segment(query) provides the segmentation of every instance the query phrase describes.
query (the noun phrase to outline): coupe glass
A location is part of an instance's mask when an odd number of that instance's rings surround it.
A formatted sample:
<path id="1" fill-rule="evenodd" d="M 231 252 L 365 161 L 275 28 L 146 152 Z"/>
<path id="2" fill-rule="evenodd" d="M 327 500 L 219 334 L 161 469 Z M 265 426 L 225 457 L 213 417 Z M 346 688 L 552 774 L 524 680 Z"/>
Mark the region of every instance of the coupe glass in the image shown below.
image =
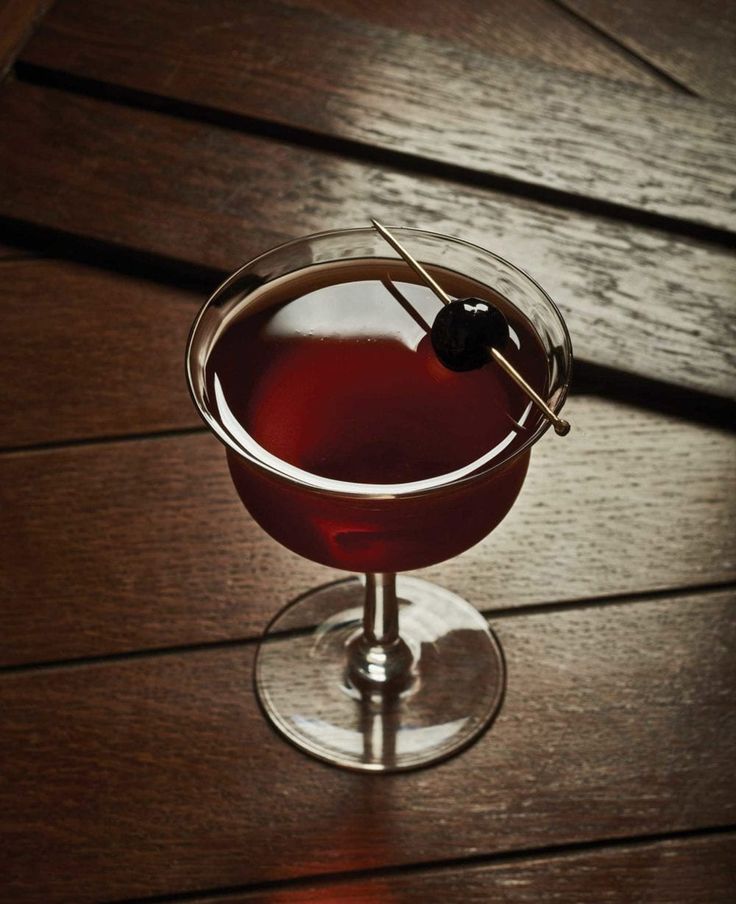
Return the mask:
<path id="1" fill-rule="evenodd" d="M 255 691 L 266 717 L 293 745 L 322 760 L 349 769 L 378 772 L 403 770 L 434 763 L 464 748 L 491 724 L 501 705 L 505 687 L 505 665 L 499 643 L 480 612 L 456 594 L 416 577 L 395 574 L 450 559 L 485 537 L 509 512 L 524 482 L 531 448 L 550 426 L 529 404 L 525 411 L 526 424 L 513 427 L 507 440 L 466 466 L 426 479 L 403 483 L 363 484 L 318 475 L 278 457 L 258 443 L 233 416 L 208 375 L 208 360 L 228 325 L 268 306 L 269 297 L 320 268 L 352 261 L 382 261 L 391 273 L 401 266 L 382 238 L 371 227 L 326 232 L 288 242 L 255 258 L 227 279 L 204 305 L 191 328 L 186 358 L 189 387 L 201 416 L 224 445 L 235 486 L 248 511 L 272 537 L 296 553 L 324 564 L 363 574 L 309 590 L 281 610 L 269 624 L 259 644 L 255 665 Z M 544 385 L 535 386 L 556 413 L 562 408 L 569 384 L 572 359 L 569 335 L 557 307 L 539 285 L 521 270 L 489 251 L 457 239 L 415 229 L 394 228 L 393 233 L 450 293 L 454 277 L 472 278 L 478 295 L 503 299 L 511 323 L 524 324 L 538 340 L 538 369 Z M 400 275 L 405 284 L 422 284 L 408 269 Z"/>

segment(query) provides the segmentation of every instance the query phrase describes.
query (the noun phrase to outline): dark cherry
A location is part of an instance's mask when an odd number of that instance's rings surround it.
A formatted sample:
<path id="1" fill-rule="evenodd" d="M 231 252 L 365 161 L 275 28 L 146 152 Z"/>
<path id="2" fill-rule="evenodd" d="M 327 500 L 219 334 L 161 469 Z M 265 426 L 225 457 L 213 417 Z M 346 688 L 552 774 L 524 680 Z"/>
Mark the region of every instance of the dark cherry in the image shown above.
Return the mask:
<path id="1" fill-rule="evenodd" d="M 502 348 L 508 340 L 509 330 L 506 318 L 496 307 L 481 299 L 471 297 L 456 300 L 444 306 L 437 315 L 431 328 L 431 340 L 435 353 L 444 366 L 454 371 L 466 371 L 482 367 L 489 359 L 488 346 Z"/>

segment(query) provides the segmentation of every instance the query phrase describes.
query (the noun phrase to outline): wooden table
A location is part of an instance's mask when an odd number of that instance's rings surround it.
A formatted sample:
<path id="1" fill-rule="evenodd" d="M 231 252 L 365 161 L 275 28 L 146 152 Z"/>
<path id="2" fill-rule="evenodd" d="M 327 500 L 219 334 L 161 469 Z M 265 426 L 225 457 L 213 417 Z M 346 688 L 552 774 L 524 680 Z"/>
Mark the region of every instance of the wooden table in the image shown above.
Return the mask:
<path id="1" fill-rule="evenodd" d="M 427 2 L 168 0 L 7 0 L 0 4 L 0 292 L 2 303 L 0 462 L 0 890 L 2 902 L 572 902 L 717 904 L 736 901 L 735 402 L 736 79 L 734 6 L 717 0 L 462 0 Z M 201 425 L 185 390 L 181 363 L 187 329 L 200 303 L 227 270 L 286 237 L 363 222 L 370 216 L 455 234 L 493 248 L 531 271 L 558 301 L 570 325 L 577 354 L 571 436 L 539 443 L 523 495 L 501 528 L 473 550 L 425 573 L 483 610 L 501 639 L 508 662 L 508 693 L 499 719 L 473 747 L 438 767 L 392 776 L 357 775 L 330 768 L 297 752 L 268 729 L 252 696 L 250 672 L 258 634 L 280 605 L 306 588 L 339 576 L 279 548 L 250 521 L 234 495 L 219 446 Z"/>

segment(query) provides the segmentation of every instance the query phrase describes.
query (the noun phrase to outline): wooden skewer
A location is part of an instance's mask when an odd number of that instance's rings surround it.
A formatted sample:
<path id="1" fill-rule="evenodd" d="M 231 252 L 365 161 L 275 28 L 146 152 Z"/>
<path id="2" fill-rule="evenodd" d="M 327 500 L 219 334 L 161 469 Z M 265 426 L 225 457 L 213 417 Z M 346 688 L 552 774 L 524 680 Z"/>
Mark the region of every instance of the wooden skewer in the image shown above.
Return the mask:
<path id="1" fill-rule="evenodd" d="M 553 426 L 557 435 L 566 435 L 571 430 L 569 422 L 559 417 L 538 394 L 497 348 L 491 346 L 488 351 L 492 357 L 526 394 Z M 445 305 L 450 304 L 452 299 L 423 267 L 384 226 L 374 219 L 371 219 L 373 226 L 386 241 L 402 258 Z"/>

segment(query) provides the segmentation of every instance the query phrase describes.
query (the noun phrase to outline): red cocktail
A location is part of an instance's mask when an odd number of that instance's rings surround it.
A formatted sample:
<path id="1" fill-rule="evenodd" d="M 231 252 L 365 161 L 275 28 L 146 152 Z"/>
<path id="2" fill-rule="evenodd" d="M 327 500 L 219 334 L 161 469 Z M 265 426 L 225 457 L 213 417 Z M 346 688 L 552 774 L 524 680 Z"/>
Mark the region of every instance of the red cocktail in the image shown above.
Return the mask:
<path id="1" fill-rule="evenodd" d="M 276 618 L 258 655 L 257 688 L 266 712 L 292 741 L 321 758 L 354 768 L 397 770 L 433 761 L 462 746 L 489 722 L 500 701 L 504 667 L 494 638 L 476 611 L 453 595 L 415 579 L 399 579 L 398 601 L 392 575 L 452 558 L 487 535 L 508 513 L 524 482 L 531 446 L 548 426 L 515 383 L 494 363 L 466 372 L 449 371 L 438 359 L 427 334 L 442 304 L 403 261 L 393 259 L 380 238 L 368 228 L 307 237 L 263 255 L 231 277 L 206 305 L 193 328 L 188 359 L 191 388 L 200 410 L 227 447 L 228 464 L 237 490 L 248 511 L 271 536 L 293 551 L 323 564 L 369 574 L 364 584 L 353 579 L 311 592 Z M 504 354 L 541 396 L 558 409 L 564 400 L 570 368 L 569 338 L 555 306 L 532 280 L 499 258 L 466 243 L 414 230 L 396 230 L 450 296 L 487 299 L 506 316 L 510 337 Z M 381 749 L 367 744 L 366 718 L 374 728 L 380 717 Z M 455 723 L 449 733 L 436 726 Z"/>

